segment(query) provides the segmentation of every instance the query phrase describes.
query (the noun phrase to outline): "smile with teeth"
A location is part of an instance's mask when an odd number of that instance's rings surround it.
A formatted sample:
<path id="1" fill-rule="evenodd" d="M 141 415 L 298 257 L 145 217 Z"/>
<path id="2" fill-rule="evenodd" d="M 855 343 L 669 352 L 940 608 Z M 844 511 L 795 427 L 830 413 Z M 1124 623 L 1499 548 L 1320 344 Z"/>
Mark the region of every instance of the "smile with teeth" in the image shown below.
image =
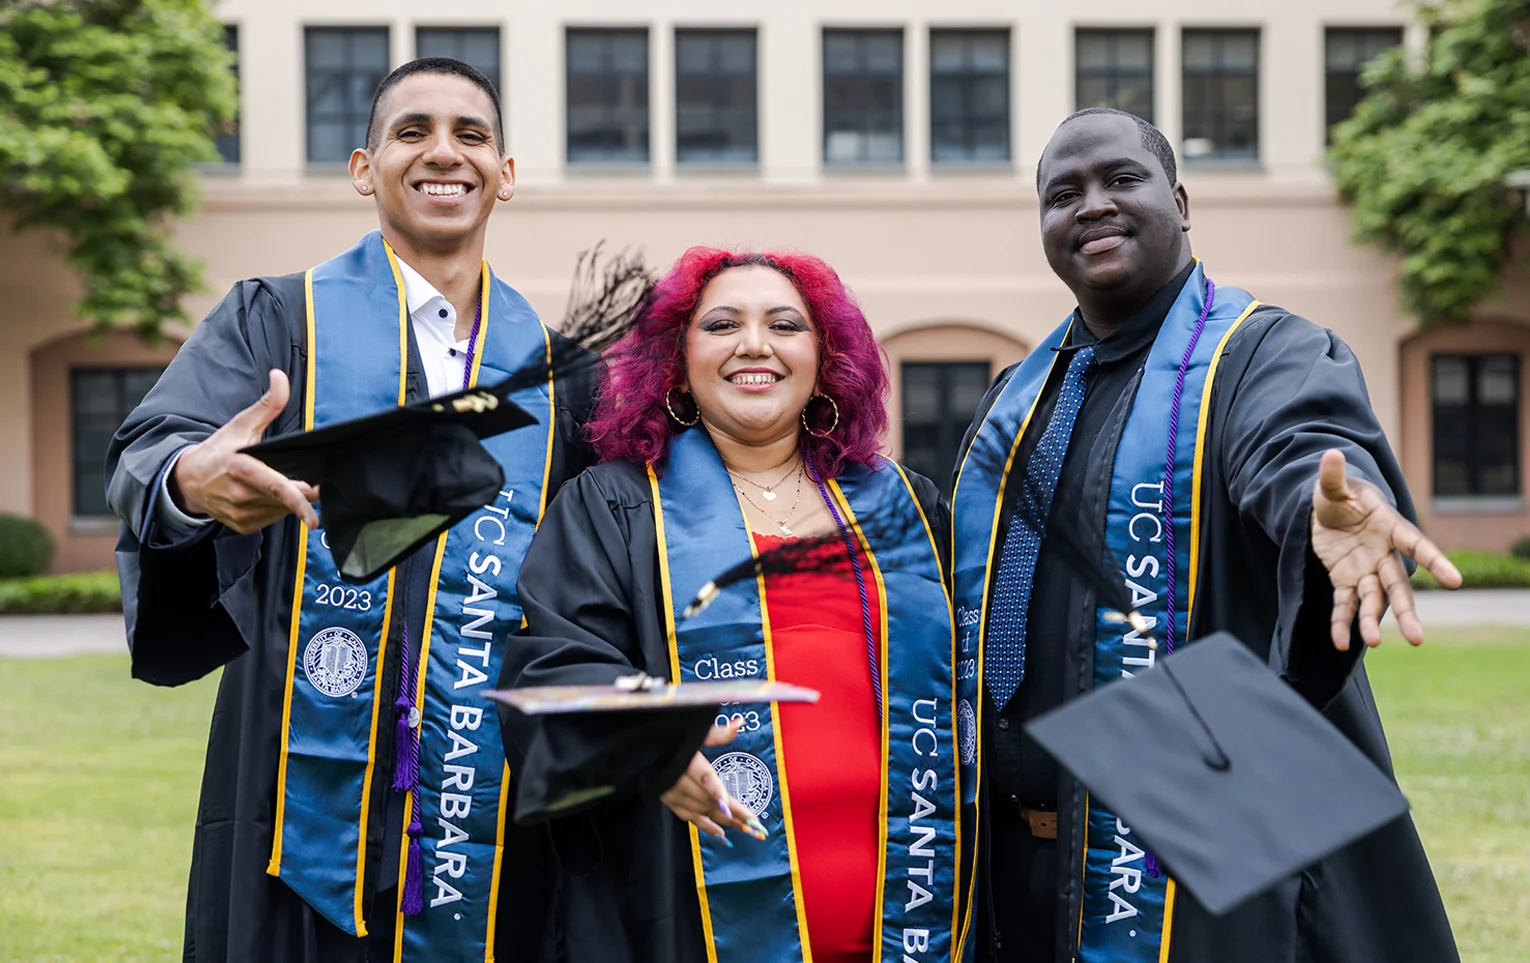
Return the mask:
<path id="1" fill-rule="evenodd" d="M 729 382 L 736 385 L 766 385 L 773 384 L 781 380 L 782 376 L 768 372 L 740 372 L 728 377 Z"/>
<path id="2" fill-rule="evenodd" d="M 454 184 L 426 183 L 418 185 L 417 189 L 426 194 L 439 197 L 456 197 L 465 195 L 469 189 L 466 185 L 458 183 Z"/>

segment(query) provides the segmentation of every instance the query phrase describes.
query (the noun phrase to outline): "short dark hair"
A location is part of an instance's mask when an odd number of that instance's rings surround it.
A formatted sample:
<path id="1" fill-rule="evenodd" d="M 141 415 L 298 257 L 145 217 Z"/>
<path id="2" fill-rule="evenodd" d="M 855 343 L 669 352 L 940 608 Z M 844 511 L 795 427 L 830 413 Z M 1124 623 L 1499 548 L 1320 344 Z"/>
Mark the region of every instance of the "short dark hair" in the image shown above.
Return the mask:
<path id="1" fill-rule="evenodd" d="M 446 57 L 426 57 L 410 61 L 394 69 L 379 84 L 372 98 L 365 141 L 368 150 L 375 150 L 381 138 L 381 132 L 378 128 L 378 113 L 389 91 L 408 77 L 421 74 L 439 74 L 459 76 L 474 84 L 488 96 L 493 106 L 493 133 L 496 145 L 502 154 L 506 151 L 501 114 L 501 102 L 499 94 L 493 82 L 479 70 L 460 60 Z"/>
<path id="2" fill-rule="evenodd" d="M 1071 114 L 1058 125 L 1057 132 L 1073 121 L 1081 117 L 1093 115 L 1105 115 L 1125 117 L 1133 121 L 1138 128 L 1141 138 L 1142 146 L 1157 158 L 1171 186 L 1177 183 L 1177 165 L 1172 147 L 1166 137 L 1153 125 L 1137 115 L 1114 108 L 1092 107 L 1079 110 Z M 1041 168 L 1039 162 L 1036 175 L 1038 193 L 1040 190 L 1040 180 Z"/>

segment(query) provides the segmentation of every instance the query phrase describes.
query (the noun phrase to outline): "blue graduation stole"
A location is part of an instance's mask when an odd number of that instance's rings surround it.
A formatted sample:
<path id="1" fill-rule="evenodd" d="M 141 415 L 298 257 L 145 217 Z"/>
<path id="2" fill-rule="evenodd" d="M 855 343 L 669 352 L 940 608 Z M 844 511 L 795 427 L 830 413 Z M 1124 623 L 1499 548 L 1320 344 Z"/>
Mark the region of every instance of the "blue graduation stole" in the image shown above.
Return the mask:
<path id="1" fill-rule="evenodd" d="M 422 823 L 424 911 L 416 916 L 398 915 L 396 960 L 466 961 L 491 959 L 509 777 L 497 721 L 481 695 L 497 681 L 507 635 L 519 628 L 522 611 L 514 588 L 520 564 L 543 511 L 552 446 L 553 385 L 549 382 L 512 395 L 539 423 L 483 441 L 504 469 L 506 485 L 497 498 L 437 539 L 413 687 L 418 716 L 419 778 L 404 820 Z M 405 616 L 393 599 L 397 569 L 359 587 L 341 582 L 321 530 L 312 534 L 300 526 L 291 622 L 273 845 L 268 873 L 279 877 L 321 915 L 347 933 L 365 937 L 367 840 L 380 710 L 395 694 L 380 692 L 391 618 Z M 347 252 L 306 272 L 307 355 L 304 430 L 360 416 L 405 401 L 409 317 L 395 255 L 376 230 Z M 500 380 L 516 370 L 551 359 L 549 336 L 526 301 L 483 265 L 483 320 L 470 384 Z M 400 894 L 403 890 L 407 835 L 400 851 Z"/>
<path id="2" fill-rule="evenodd" d="M 1200 325 L 1207 287 L 1203 266 L 1197 263 L 1151 348 L 1114 461 L 1104 537 L 1134 604 L 1163 641 L 1172 599 L 1173 639 L 1184 639 L 1190 620 L 1199 555 L 1202 457 L 1216 369 L 1229 337 L 1260 303 L 1242 290 L 1216 287 L 1212 307 Z M 1012 464 L 1057 354 L 1052 349 L 1065 343 L 1072 317 L 1038 345 L 1012 376 L 982 423 L 960 468 L 953 500 L 955 601 L 962 633 L 959 649 L 976 660 L 976 671 L 962 695 L 982 711 L 982 653 L 1005 483 L 1024 468 Z M 1168 960 L 1175 891 L 1174 881 L 1147 868 L 1148 856 L 1127 825 L 1097 805 L 1088 804 L 1077 956 L 1080 963 L 1143 963 Z M 1152 667 L 1157 654 L 1130 627 L 1109 618 L 1102 606 L 1096 620 L 1093 685 L 1097 687 Z M 1177 406 L 1171 505 L 1164 496 L 1170 427 L 1182 363 L 1185 375 Z M 1173 545 L 1177 577 L 1169 594 L 1167 546 Z M 1121 733 L 1121 739 L 1152 739 L 1152 733 Z"/>
<path id="3" fill-rule="evenodd" d="M 842 516 L 858 538 L 880 596 L 882 711 L 882 782 L 879 824 L 884 872 L 879 880 L 874 961 L 953 961 L 959 909 L 960 808 L 953 691 L 951 610 L 929 525 L 900 467 L 886 460 L 876 471 L 857 465 L 827 484 Z M 681 622 L 679 612 L 720 568 L 757 553 L 730 478 L 707 433 L 694 429 L 673 437 L 661 477 L 650 467 L 672 679 L 699 680 L 698 665 L 739 665 L 741 677 L 775 677 L 768 601 L 763 577 L 727 588 L 702 614 Z M 770 832 L 766 842 L 740 836 L 731 850 L 689 828 L 709 963 L 811 963 L 811 945 L 802 899 L 788 785 L 774 702 L 767 712 L 742 711 L 745 726 L 733 744 L 705 751 Z M 862 529 L 855 520 L 877 513 L 899 513 L 899 523 Z"/>

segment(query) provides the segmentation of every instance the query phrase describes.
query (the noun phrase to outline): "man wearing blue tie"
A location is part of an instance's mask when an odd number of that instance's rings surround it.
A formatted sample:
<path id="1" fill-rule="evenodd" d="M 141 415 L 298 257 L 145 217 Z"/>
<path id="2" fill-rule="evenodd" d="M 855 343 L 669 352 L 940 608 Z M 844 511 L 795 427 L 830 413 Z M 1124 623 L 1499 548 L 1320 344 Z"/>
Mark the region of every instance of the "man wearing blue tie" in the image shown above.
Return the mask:
<path id="1" fill-rule="evenodd" d="M 1004 963 L 1285 963 L 1306 959 L 1348 963 L 1432 963 L 1457 959 L 1450 928 L 1421 845 L 1409 818 L 1391 824 L 1218 919 L 1176 886 L 1120 819 L 1107 812 L 1021 731 L 1025 721 L 1103 684 L 1148 670 L 1176 646 L 1224 629 L 1254 649 L 1384 770 L 1390 771 L 1387 749 L 1359 655 L 1380 640 L 1379 620 L 1388 601 L 1410 643 L 1422 642 L 1402 556 L 1413 557 L 1453 588 L 1461 576 L 1417 528 L 1402 473 L 1371 410 L 1357 359 L 1333 333 L 1227 285 L 1190 253 L 1190 203 L 1164 135 L 1132 114 L 1100 109 L 1076 113 L 1058 128 L 1038 167 L 1042 240 L 1050 265 L 1077 298 L 1078 308 L 1024 362 L 1003 372 L 983 402 L 963 449 L 953 503 L 960 657 L 979 666 L 963 693 L 965 794 L 979 793 L 983 820 L 975 917 L 965 935 L 980 959 Z M 1110 565 L 1157 641 L 1112 619 L 1063 547 Z M 1119 732 L 1123 744 L 1154 739 L 1152 731 Z"/>

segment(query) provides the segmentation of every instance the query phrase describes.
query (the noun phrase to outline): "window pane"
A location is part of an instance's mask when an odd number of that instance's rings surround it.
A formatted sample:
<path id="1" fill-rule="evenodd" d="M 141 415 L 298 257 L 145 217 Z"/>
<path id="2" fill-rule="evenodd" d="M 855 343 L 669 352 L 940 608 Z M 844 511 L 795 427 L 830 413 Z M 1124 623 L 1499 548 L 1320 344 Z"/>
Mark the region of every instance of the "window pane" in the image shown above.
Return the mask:
<path id="1" fill-rule="evenodd" d="M 681 30 L 676 32 L 676 116 L 677 162 L 700 162 L 753 163 L 757 161 L 757 103 L 754 64 L 755 31 Z"/>
<path id="2" fill-rule="evenodd" d="M 240 129 L 240 116 L 236 106 L 235 116 L 217 131 L 215 139 L 217 150 L 224 164 L 239 165 L 241 158 Z M 234 77 L 237 91 L 240 81 L 238 27 L 233 25 L 224 25 L 226 47 L 232 55 L 231 71 Z"/>
<path id="3" fill-rule="evenodd" d="M 1499 496 L 1520 494 L 1518 357 L 1513 355 L 1443 355 L 1432 358 L 1431 380 L 1434 494 L 1438 496 Z"/>
<path id="4" fill-rule="evenodd" d="M 962 439 L 988 386 L 990 365 L 986 362 L 906 363 L 901 366 L 903 461 L 913 470 L 928 477 L 949 495 L 956 456 Z"/>
<path id="5" fill-rule="evenodd" d="M 647 59 L 648 39 L 647 30 L 570 29 L 566 36 L 567 66 L 566 89 L 567 160 L 572 163 L 593 162 L 645 163 L 649 160 L 648 73 Z"/>
<path id="6" fill-rule="evenodd" d="M 1188 158 L 1243 159 L 1253 160 L 1258 158 L 1258 32 L 1247 30 L 1186 30 L 1183 35 L 1184 55 L 1182 93 L 1183 155 Z"/>
<path id="7" fill-rule="evenodd" d="M 388 32 L 386 28 L 307 28 L 305 33 L 307 132 L 307 158 L 310 163 L 344 163 L 355 148 L 362 146 L 373 92 L 389 68 L 388 49 Z"/>
<path id="8" fill-rule="evenodd" d="M 77 517 L 103 516 L 112 514 L 105 498 L 104 465 L 110 440 L 123 421 L 157 380 L 163 368 L 81 369 L 71 371 L 72 467 L 72 514 Z"/>
<path id="9" fill-rule="evenodd" d="M 1128 111 L 1152 122 L 1154 33 L 1150 30 L 1090 30 L 1076 31 L 1076 108 L 1107 107 Z"/>
<path id="10" fill-rule="evenodd" d="M 1009 35 L 1007 31 L 931 31 L 931 49 L 948 51 L 942 63 L 931 65 L 931 159 L 937 162 L 1003 162 L 1009 160 L 1010 99 L 1009 94 Z"/>
<path id="11" fill-rule="evenodd" d="M 824 132 L 824 158 L 826 163 L 897 163 L 902 161 L 902 33 L 895 30 L 825 30 L 823 36 L 824 62 L 823 98 Z"/>

